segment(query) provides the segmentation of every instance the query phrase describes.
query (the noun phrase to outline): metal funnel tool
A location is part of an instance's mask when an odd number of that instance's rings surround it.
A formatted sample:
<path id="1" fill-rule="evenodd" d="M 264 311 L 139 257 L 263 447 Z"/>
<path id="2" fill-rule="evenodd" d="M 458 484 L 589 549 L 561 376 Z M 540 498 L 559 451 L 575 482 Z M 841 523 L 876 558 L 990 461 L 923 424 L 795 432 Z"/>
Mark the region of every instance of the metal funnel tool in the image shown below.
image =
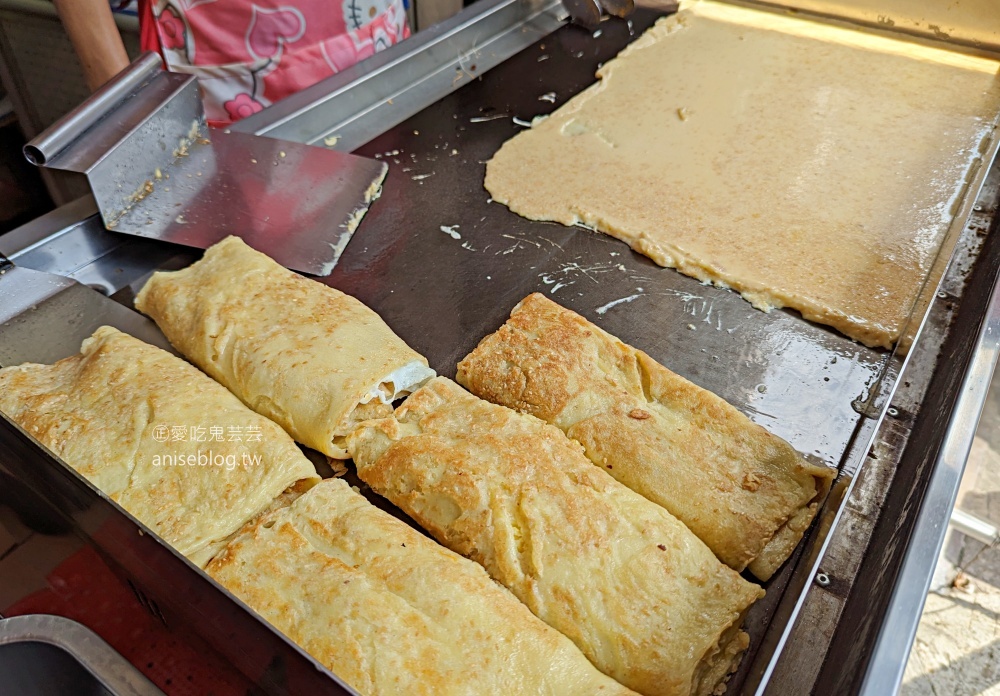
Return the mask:
<path id="1" fill-rule="evenodd" d="M 318 147 L 252 135 L 208 129 L 194 76 L 163 72 L 158 55 L 147 52 L 75 110 L 24 146 L 25 157 L 37 165 L 86 175 L 105 225 L 110 230 L 204 249 L 232 234 L 289 268 L 314 275 L 329 275 L 377 192 L 388 168 L 384 163 Z"/>

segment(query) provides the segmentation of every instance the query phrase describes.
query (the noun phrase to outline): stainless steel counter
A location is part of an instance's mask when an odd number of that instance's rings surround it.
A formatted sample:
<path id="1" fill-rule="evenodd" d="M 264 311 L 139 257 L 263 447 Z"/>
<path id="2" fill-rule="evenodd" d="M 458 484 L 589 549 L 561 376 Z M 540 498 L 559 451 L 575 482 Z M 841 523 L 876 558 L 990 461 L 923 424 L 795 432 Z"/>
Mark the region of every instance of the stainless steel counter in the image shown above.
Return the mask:
<path id="1" fill-rule="evenodd" d="M 978 382 L 996 363 L 999 319 L 992 295 L 1000 254 L 992 229 L 998 194 L 998 171 L 960 212 L 907 330 L 910 351 L 871 350 L 791 312 L 758 313 L 737 295 L 656 266 L 621 243 L 589 231 L 527 221 L 490 202 L 482 184 L 485 160 L 520 127 L 514 121 L 550 112 L 593 81 L 594 71 L 655 20 L 657 12 L 641 11 L 630 22 L 606 21 L 599 38 L 563 24 L 561 7 L 554 1 L 483 0 L 451 20 L 239 123 L 240 130 L 342 148 L 382 159 L 391 166 L 384 189 L 327 282 L 370 305 L 441 373 L 453 377 L 456 362 L 505 319 L 513 305 L 532 291 L 543 292 L 720 396 L 818 462 L 839 468 L 841 476 L 815 527 L 746 619 L 753 646 L 729 686 L 730 693 L 884 693 L 899 681 L 954 492 L 982 400 Z M 91 204 L 81 200 L 0 238 L 0 250 L 20 265 L 75 278 L 128 305 L 152 270 L 184 266 L 197 256 L 189 249 L 115 235 L 102 229 Z M 554 91 L 555 103 L 538 100 Z"/>

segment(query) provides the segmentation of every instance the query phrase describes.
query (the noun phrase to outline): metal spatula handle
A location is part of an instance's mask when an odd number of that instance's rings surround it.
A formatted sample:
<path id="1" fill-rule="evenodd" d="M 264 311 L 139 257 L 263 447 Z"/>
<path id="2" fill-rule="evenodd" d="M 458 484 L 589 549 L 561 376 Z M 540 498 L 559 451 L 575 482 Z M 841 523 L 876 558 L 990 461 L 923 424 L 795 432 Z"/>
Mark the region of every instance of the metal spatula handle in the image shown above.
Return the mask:
<path id="1" fill-rule="evenodd" d="M 162 70 L 161 58 L 154 52 L 146 52 L 124 70 L 91 95 L 86 101 L 37 136 L 23 148 L 24 156 L 33 164 L 41 166 L 54 159 L 127 99 L 138 91 L 141 87 Z"/>

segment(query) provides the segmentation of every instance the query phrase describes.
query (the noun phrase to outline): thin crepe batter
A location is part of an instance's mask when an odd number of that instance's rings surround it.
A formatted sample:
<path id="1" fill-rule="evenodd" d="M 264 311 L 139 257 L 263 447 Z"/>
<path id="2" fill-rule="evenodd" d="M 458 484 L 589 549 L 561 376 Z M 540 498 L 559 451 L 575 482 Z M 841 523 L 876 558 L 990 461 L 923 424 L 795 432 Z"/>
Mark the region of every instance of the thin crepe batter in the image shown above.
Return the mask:
<path id="1" fill-rule="evenodd" d="M 659 264 L 697 278 L 735 289 L 759 309 L 787 306 L 871 346 L 890 347 L 897 340 L 919 290 L 1000 111 L 998 62 L 804 20 L 702 0 L 684 3 L 679 14 L 662 20 L 597 73 L 601 80 L 529 130 L 508 141 L 488 164 L 485 184 L 493 198 L 524 217 L 593 227 L 621 239 Z"/>

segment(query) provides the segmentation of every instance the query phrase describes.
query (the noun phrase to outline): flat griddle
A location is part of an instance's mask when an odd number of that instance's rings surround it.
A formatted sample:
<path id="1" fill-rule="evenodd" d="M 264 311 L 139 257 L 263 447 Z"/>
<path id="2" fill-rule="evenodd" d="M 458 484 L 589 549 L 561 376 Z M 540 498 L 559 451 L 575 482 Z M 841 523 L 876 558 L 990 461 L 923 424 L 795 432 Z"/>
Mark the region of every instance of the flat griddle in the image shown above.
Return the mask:
<path id="1" fill-rule="evenodd" d="M 597 36 L 577 27 L 563 26 L 484 74 L 466 58 L 458 88 L 355 150 L 358 154 L 381 159 L 390 165 L 381 196 L 362 222 L 331 276 L 320 281 L 356 296 L 378 312 L 394 330 L 441 374 L 454 378 L 456 363 L 504 322 L 513 306 L 530 292 L 541 292 L 647 353 L 677 373 L 714 392 L 811 459 L 853 474 L 859 467 L 887 407 L 905 356 L 863 346 L 789 311 L 759 312 L 733 292 L 709 286 L 658 266 L 617 240 L 588 230 L 526 220 L 491 201 L 482 186 L 486 160 L 533 117 L 551 112 L 594 81 L 594 71 L 650 26 L 661 13 L 641 9 L 628 21 L 606 20 Z M 198 258 L 190 249 L 112 235 L 92 217 L 14 256 L 17 264 L 66 274 L 97 286 L 127 306 L 150 273 L 157 269 L 182 267 Z M 842 504 L 843 488 L 826 504 L 821 520 L 785 567 L 766 585 L 767 597 L 752 608 L 745 625 L 751 636 L 751 648 L 729 686 L 729 694 L 753 689 L 787 619 L 787 607 L 813 579 L 812 570 L 829 526 Z M 364 490 L 382 508 L 406 517 L 387 502 Z M 952 256 L 947 242 L 939 271 Z M 933 277 L 925 295 L 937 288 Z"/>
<path id="2" fill-rule="evenodd" d="M 806 322 L 796 312 L 754 310 L 741 296 L 660 267 L 611 237 L 585 229 L 528 220 L 491 201 L 483 185 L 486 161 L 505 142 L 535 117 L 549 113 L 594 82 L 598 66 L 611 59 L 654 22 L 660 14 L 640 8 L 630 21 L 603 21 L 600 35 L 567 25 L 358 149 L 356 153 L 389 162 L 382 195 L 360 226 L 331 277 L 321 281 L 352 294 L 377 310 L 402 338 L 427 357 L 436 371 L 454 379 L 457 362 L 506 320 L 512 307 L 529 294 L 537 291 L 575 311 L 700 386 L 713 391 L 812 460 L 839 468 L 862 420 L 869 393 L 889 363 L 889 352 L 867 348 L 828 328 Z M 797 556 L 765 586 L 768 595 L 752 607 L 745 621 L 752 645 L 728 691 L 737 694 L 795 567 Z"/>

